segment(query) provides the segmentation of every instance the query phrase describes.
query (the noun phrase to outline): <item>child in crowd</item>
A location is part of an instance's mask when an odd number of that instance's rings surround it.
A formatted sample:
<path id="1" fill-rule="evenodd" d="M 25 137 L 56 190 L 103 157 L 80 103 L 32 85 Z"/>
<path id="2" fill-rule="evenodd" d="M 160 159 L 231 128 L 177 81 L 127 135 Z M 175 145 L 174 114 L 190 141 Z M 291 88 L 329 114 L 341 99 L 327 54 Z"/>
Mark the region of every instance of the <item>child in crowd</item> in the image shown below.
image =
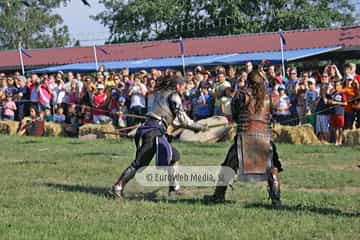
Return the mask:
<path id="1" fill-rule="evenodd" d="M 316 118 L 316 113 L 315 115 L 316 106 L 319 94 L 318 95 L 318 91 L 316 91 L 316 83 L 314 78 L 309 78 L 308 81 L 308 88 L 305 93 L 304 97 L 305 101 L 306 117 L 305 121 L 306 123 L 310 123 L 313 127 L 315 130 Z"/>
<path id="2" fill-rule="evenodd" d="M 92 120 L 91 107 L 84 105 L 83 105 L 81 109 L 81 124 L 89 124 L 93 122 Z"/>
<path id="3" fill-rule="evenodd" d="M 43 120 L 46 122 L 52 122 L 54 121 L 54 117 L 51 113 L 51 109 L 48 107 L 47 107 L 44 112 Z"/>
<path id="4" fill-rule="evenodd" d="M 340 80 L 334 83 L 334 92 L 331 94 L 331 98 L 328 103 L 334 106 L 333 110 L 332 119 L 332 125 L 335 135 L 335 145 L 341 145 L 342 143 L 342 134 L 345 122 L 344 116 L 345 112 L 344 108 L 347 104 L 346 96 L 345 94 L 341 92 L 342 88 L 342 84 Z"/>
<path id="5" fill-rule="evenodd" d="M 120 96 L 118 100 L 119 104 L 117 113 L 118 117 L 118 126 L 121 128 L 127 127 L 127 120 L 125 115 L 128 111 L 127 110 L 126 104 L 125 106 L 126 101 L 125 97 Z"/>
<path id="6" fill-rule="evenodd" d="M 7 94 L 6 102 L 5 102 L 3 107 L 4 109 L 3 119 L 6 120 L 14 120 L 15 112 L 17 109 L 15 102 L 12 99 L 12 94 L 10 93 Z"/>
<path id="7" fill-rule="evenodd" d="M 290 109 L 291 105 L 290 99 L 287 95 L 285 91 L 285 87 L 286 86 L 282 85 L 278 87 L 279 95 L 279 99 L 276 105 L 275 106 L 275 118 L 277 122 L 284 125 L 288 125 L 289 123 L 289 118 L 291 115 Z"/>
<path id="8" fill-rule="evenodd" d="M 59 123 L 65 123 L 65 121 L 66 117 L 65 117 L 63 108 L 61 107 L 60 107 L 56 110 L 56 114 L 54 116 L 54 122 Z"/>

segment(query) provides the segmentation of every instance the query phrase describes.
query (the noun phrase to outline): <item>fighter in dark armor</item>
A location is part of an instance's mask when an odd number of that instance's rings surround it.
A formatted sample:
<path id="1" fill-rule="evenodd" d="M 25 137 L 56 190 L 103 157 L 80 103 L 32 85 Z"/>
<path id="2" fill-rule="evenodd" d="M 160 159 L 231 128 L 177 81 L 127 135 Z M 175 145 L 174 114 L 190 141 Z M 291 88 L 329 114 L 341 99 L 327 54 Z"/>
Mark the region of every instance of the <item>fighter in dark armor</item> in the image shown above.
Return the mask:
<path id="1" fill-rule="evenodd" d="M 148 165 L 156 153 L 156 166 L 170 166 L 172 169 L 180 159 L 180 153 L 170 144 L 166 134 L 168 126 L 171 124 L 175 127 L 189 129 L 195 131 L 205 131 L 208 127 L 204 125 L 193 122 L 187 115 L 182 105 L 181 96 L 186 91 L 186 83 L 182 77 L 162 77 L 157 80 L 155 91 L 155 97 L 153 105 L 153 111 L 147 113 L 147 118 L 143 125 L 138 129 L 135 137 L 135 141 L 137 149 L 135 159 L 125 171 L 121 175 L 109 192 L 116 197 L 123 197 L 124 188 L 128 181 L 134 177 L 138 169 Z M 170 182 L 169 191 L 169 195 L 175 195 L 180 193 L 180 186 Z"/>
<path id="2" fill-rule="evenodd" d="M 221 166 L 231 167 L 238 175 L 241 181 L 268 181 L 268 192 L 274 206 L 281 206 L 280 195 L 280 184 L 279 173 L 282 169 L 274 143 L 271 140 L 271 100 L 270 95 L 266 93 L 264 73 L 257 70 L 250 73 L 247 80 L 248 84 L 247 88 L 241 89 L 237 91 L 231 103 L 233 118 L 237 125 L 237 134 L 234 140 L 234 144 L 230 148 L 225 160 Z M 217 186 L 213 195 L 208 195 L 203 198 L 207 202 L 224 202 L 227 186 Z"/>

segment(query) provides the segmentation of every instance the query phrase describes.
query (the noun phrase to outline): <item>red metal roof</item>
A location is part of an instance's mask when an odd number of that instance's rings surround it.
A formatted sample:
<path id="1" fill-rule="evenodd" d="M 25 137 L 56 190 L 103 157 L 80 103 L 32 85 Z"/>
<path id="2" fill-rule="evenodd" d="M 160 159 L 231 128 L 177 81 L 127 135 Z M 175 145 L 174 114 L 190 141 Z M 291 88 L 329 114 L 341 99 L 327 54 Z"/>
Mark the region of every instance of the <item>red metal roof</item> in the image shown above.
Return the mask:
<path id="1" fill-rule="evenodd" d="M 237 53 L 273 51 L 278 51 L 280 47 L 279 33 L 261 33 L 259 34 L 247 34 L 213 37 L 184 39 L 185 52 L 185 56 Z M 297 30 L 284 32 L 287 43 L 287 50 L 310 48 L 315 48 L 337 46 L 351 47 L 352 46 L 360 46 L 360 26 L 347 27 L 330 29 L 302 30 Z M 180 55 L 180 50 L 178 41 L 174 40 L 159 41 L 106 45 L 100 47 L 106 50 L 110 54 L 106 54 L 101 51 L 97 51 L 99 61 L 133 60 L 137 59 L 175 57 Z M 94 62 L 93 47 L 78 47 L 76 48 L 62 48 L 40 49 L 26 50 L 32 57 L 23 56 L 25 66 L 29 67 L 59 65 L 75 63 Z M 18 50 L 0 52 L 0 68 L 10 68 L 20 65 Z"/>

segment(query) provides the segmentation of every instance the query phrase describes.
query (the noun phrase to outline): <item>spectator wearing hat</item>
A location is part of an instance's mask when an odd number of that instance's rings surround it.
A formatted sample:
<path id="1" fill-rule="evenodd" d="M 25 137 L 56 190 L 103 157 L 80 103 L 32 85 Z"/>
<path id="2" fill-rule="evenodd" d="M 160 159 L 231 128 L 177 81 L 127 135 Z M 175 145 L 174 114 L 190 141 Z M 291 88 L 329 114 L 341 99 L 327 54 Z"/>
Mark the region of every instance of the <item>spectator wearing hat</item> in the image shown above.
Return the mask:
<path id="1" fill-rule="evenodd" d="M 288 121 L 291 116 L 290 107 L 291 109 L 291 102 L 289 97 L 288 97 L 286 93 L 285 87 L 284 85 L 280 85 L 278 89 L 279 95 L 279 99 L 275 106 L 275 121 L 283 125 L 288 125 L 289 123 Z"/>
<path id="2" fill-rule="evenodd" d="M 311 124 L 315 130 L 316 128 L 316 106 L 319 94 L 318 95 L 318 91 L 316 91 L 316 82 L 314 78 L 309 78 L 307 84 L 308 82 L 308 88 L 305 93 L 304 95 L 305 103 L 305 122 Z"/>
<path id="3" fill-rule="evenodd" d="M 353 75 L 349 73 L 345 74 L 345 79 L 342 91 L 345 95 L 347 100 L 348 100 L 348 104 L 345 107 L 344 111 L 345 122 L 344 129 L 352 129 L 355 118 L 355 115 L 353 111 L 353 105 L 351 99 L 355 98 L 359 87 L 359 83 L 355 80 Z"/>
<path id="4" fill-rule="evenodd" d="M 6 94 L 6 101 L 3 106 L 4 110 L 3 116 L 3 120 L 14 120 L 15 114 L 15 112 L 17 109 L 16 105 L 12 98 L 12 94 L 10 92 Z"/>
<path id="5" fill-rule="evenodd" d="M 344 109 L 347 104 L 347 100 L 345 95 L 342 91 L 342 82 L 338 81 L 334 83 L 334 91 L 331 95 L 331 99 L 329 100 L 329 104 L 335 107 L 333 108 L 332 121 L 332 126 L 335 134 L 335 145 L 341 145 L 342 143 L 342 134 L 345 123 L 344 114 L 345 110 Z"/>
<path id="6" fill-rule="evenodd" d="M 105 86 L 102 84 L 98 84 L 97 87 L 97 89 L 92 98 L 92 107 L 93 122 L 96 124 L 107 122 L 108 122 L 109 119 L 108 118 L 106 115 L 106 105 L 108 98 L 105 92 Z"/>

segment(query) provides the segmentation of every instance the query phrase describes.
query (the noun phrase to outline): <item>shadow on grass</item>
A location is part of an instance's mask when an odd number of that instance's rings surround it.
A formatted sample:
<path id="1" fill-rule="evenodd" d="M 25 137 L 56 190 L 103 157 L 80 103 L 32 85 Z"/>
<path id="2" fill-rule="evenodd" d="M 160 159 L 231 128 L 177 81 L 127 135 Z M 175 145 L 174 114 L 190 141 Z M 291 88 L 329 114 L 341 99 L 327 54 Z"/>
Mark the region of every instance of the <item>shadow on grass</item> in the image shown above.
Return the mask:
<path id="1" fill-rule="evenodd" d="M 99 196 L 105 197 L 108 195 L 107 192 L 110 189 L 107 189 L 100 187 L 87 186 L 75 185 L 56 184 L 54 184 L 56 183 L 46 183 L 45 185 L 50 188 L 52 188 L 65 191 L 68 192 L 73 192 L 86 193 Z"/>
<path id="2" fill-rule="evenodd" d="M 112 156 L 110 157 L 118 156 L 122 156 L 122 155 L 114 153 L 98 152 L 87 152 L 83 153 L 76 153 L 71 155 L 76 157 L 91 156 L 89 157 L 93 156 Z"/>
<path id="3" fill-rule="evenodd" d="M 12 164 L 17 165 L 31 165 L 35 164 L 33 165 L 40 164 L 55 165 L 57 165 L 57 162 L 43 161 L 36 160 L 32 161 L 25 160 L 23 161 L 17 161 L 12 163 Z"/>
<path id="4" fill-rule="evenodd" d="M 160 188 L 150 192 L 141 192 L 134 194 L 135 193 L 129 194 L 125 194 L 124 200 L 137 201 L 145 201 L 159 203 L 159 202 L 164 203 L 175 204 L 179 203 L 192 204 L 200 204 L 211 205 L 213 204 L 205 203 L 201 198 L 182 198 L 182 196 L 176 196 L 176 199 L 171 197 L 167 198 L 163 196 L 158 196 L 157 193 L 161 190 Z M 109 188 L 97 187 L 90 186 L 74 185 L 56 184 L 52 183 L 46 183 L 45 185 L 50 188 L 52 188 L 68 192 L 72 192 L 85 193 L 107 198 L 110 199 L 114 199 L 113 196 L 108 193 Z M 236 201 L 227 201 L 223 204 L 234 204 Z"/>
<path id="5" fill-rule="evenodd" d="M 24 144 L 22 145 L 29 144 L 34 144 L 43 143 L 43 141 L 39 140 L 25 140 L 27 141 L 23 141 L 16 143 L 19 144 Z"/>
<path id="6" fill-rule="evenodd" d="M 330 208 L 321 208 L 313 206 L 305 206 L 299 205 L 295 206 L 283 205 L 281 207 L 277 208 L 272 207 L 271 205 L 267 205 L 262 203 L 252 203 L 254 204 L 249 204 L 245 205 L 245 208 L 252 209 L 258 209 L 262 208 L 262 209 L 279 211 L 294 212 L 307 212 L 322 215 L 330 215 L 342 217 L 360 217 L 360 213 L 358 212 L 353 213 L 349 212 L 342 212 L 341 210 Z"/>

